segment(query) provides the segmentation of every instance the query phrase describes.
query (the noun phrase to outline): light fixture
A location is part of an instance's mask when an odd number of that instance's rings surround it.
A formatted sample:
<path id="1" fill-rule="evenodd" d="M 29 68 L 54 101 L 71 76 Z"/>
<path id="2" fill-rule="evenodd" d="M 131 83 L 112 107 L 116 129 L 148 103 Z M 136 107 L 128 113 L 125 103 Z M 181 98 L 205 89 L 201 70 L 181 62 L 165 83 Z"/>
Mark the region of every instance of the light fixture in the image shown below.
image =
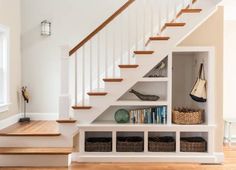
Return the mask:
<path id="1" fill-rule="evenodd" d="M 51 34 L 51 22 L 47 21 L 49 20 L 45 20 L 41 22 L 41 35 L 44 36 L 50 36 Z"/>

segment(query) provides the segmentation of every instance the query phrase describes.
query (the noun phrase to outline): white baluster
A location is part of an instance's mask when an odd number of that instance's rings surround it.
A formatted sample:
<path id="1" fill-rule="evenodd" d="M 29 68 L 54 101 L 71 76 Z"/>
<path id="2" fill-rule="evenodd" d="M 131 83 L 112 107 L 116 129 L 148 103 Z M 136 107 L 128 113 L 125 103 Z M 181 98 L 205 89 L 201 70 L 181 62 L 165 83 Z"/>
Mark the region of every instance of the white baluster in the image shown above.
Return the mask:
<path id="1" fill-rule="evenodd" d="M 145 51 L 146 40 L 145 40 L 146 26 L 146 0 L 144 0 L 144 4 L 143 9 L 144 9 L 143 20 L 143 48 Z"/>
<path id="2" fill-rule="evenodd" d="M 93 48 L 92 44 L 92 40 L 90 40 L 90 58 L 89 56 L 90 64 L 90 92 L 92 92 L 93 88 L 93 82 L 92 77 L 93 69 L 92 60 L 93 50 L 92 46 Z"/>
<path id="3" fill-rule="evenodd" d="M 169 0 L 167 0 L 166 5 L 166 21 L 168 24 L 169 20 L 169 12 L 170 14 L 169 7 Z"/>
<path id="4" fill-rule="evenodd" d="M 82 48 L 82 106 L 86 105 L 85 104 L 85 44 Z"/>
<path id="5" fill-rule="evenodd" d="M 98 34 L 97 37 L 97 90 L 101 89 L 100 88 L 100 34 Z"/>
<path id="6" fill-rule="evenodd" d="M 113 48 L 112 46 L 113 50 L 113 61 L 112 59 L 113 63 L 113 77 L 115 77 L 115 69 L 116 71 L 115 66 L 115 54 L 116 50 L 115 52 L 116 44 L 116 38 L 115 40 L 116 36 L 115 35 L 116 33 L 114 28 L 113 33 Z M 116 25 L 114 22 L 114 27 L 116 27 Z"/>
<path id="7" fill-rule="evenodd" d="M 121 34 L 120 32 L 121 36 L 120 37 L 121 39 L 120 44 L 121 42 L 120 47 L 120 64 L 123 64 L 123 47 L 124 49 L 123 45 L 124 47 L 123 42 L 123 31 L 124 21 L 124 17 L 122 14 L 121 19 L 121 29 L 120 27 Z"/>
<path id="8" fill-rule="evenodd" d="M 78 55 L 77 57 L 77 52 L 76 50 L 74 58 L 75 60 L 74 59 L 75 67 L 75 76 L 74 74 L 75 78 L 75 93 L 74 91 L 75 95 L 74 97 L 75 97 L 74 101 L 75 103 L 75 107 L 78 103 L 77 102 L 77 94 L 78 96 L 77 91 L 77 84 L 78 86 L 77 82 L 78 84 L 77 74 L 78 70 L 77 66 L 78 62 L 77 64 L 78 59 L 77 61 L 78 57 L 77 59 Z"/>
<path id="9" fill-rule="evenodd" d="M 139 12 L 138 3 L 136 3 L 135 9 L 136 7 L 135 12 L 136 10 L 135 15 L 135 50 L 138 50 L 138 40 L 139 42 L 138 35 L 138 20 Z"/>
<path id="10" fill-rule="evenodd" d="M 150 15 L 151 19 L 150 17 L 151 21 L 150 20 L 151 24 L 149 25 L 151 25 L 150 32 L 151 35 L 149 36 L 153 36 L 154 34 L 154 12 L 153 7 L 150 1 L 151 0 L 147 1 L 149 2 L 150 13 L 151 17 Z"/>
<path id="11" fill-rule="evenodd" d="M 130 15 L 130 10 L 128 10 L 127 13 L 128 17 L 127 15 L 128 19 L 127 28 L 127 34 L 128 32 L 127 37 L 127 45 L 128 51 L 127 49 L 128 55 L 127 54 L 128 60 L 128 64 L 130 64 L 130 50 L 131 52 L 130 47 L 130 40 L 131 42 L 130 38 L 131 40 L 130 31 L 130 20 L 131 22 L 130 17 L 131 13 Z"/>
<path id="12" fill-rule="evenodd" d="M 106 28 L 105 31 L 105 78 L 109 77 L 108 76 L 108 28 Z"/>
<path id="13" fill-rule="evenodd" d="M 159 30 L 159 34 L 160 36 L 162 32 L 161 28 L 162 30 L 162 10 L 161 12 L 162 8 L 162 3 L 159 2 L 158 13 L 158 22 Z"/>
<path id="14" fill-rule="evenodd" d="M 193 2 L 193 0 L 190 0 L 189 4 L 189 8 L 192 8 Z"/>

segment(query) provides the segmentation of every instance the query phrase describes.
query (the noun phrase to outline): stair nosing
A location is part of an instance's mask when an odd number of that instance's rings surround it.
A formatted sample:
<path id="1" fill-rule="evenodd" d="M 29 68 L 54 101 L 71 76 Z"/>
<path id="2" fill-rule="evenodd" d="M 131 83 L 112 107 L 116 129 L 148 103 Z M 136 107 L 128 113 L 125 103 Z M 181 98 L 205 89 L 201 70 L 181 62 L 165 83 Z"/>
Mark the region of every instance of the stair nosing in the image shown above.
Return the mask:
<path id="1" fill-rule="evenodd" d="M 150 55 L 154 53 L 154 51 L 134 51 L 134 54 L 139 55 Z"/>
<path id="2" fill-rule="evenodd" d="M 119 65 L 119 68 L 123 69 L 128 68 L 136 68 L 140 66 L 136 64 L 132 64 L 130 65 Z"/>
<path id="3" fill-rule="evenodd" d="M 106 82 L 122 82 L 123 80 L 123 78 L 104 78 L 103 81 Z"/>

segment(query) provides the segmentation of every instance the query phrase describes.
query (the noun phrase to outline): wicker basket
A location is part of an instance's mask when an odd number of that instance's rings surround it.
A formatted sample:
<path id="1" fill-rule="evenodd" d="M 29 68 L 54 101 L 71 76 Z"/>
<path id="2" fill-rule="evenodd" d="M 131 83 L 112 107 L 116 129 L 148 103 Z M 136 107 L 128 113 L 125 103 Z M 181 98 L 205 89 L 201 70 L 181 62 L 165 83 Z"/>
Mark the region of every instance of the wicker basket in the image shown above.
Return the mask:
<path id="1" fill-rule="evenodd" d="M 88 152 L 111 152 L 112 150 L 112 139 L 110 138 L 106 138 L 92 137 L 94 138 L 89 138 L 86 140 L 85 147 L 85 151 Z"/>
<path id="2" fill-rule="evenodd" d="M 149 151 L 152 152 L 175 152 L 176 149 L 175 140 L 173 137 L 169 137 L 165 136 L 167 137 L 149 137 L 148 148 Z"/>
<path id="3" fill-rule="evenodd" d="M 143 152 L 144 150 L 144 142 L 142 137 L 118 137 L 117 140 L 117 152 Z"/>
<path id="4" fill-rule="evenodd" d="M 204 123 L 204 110 L 199 109 L 199 110 L 190 109 L 184 108 L 180 108 L 178 109 L 174 109 L 172 113 L 172 122 L 178 124 L 190 125 L 195 124 L 199 124 Z"/>
<path id="5" fill-rule="evenodd" d="M 185 138 L 181 138 L 180 145 L 180 151 L 183 152 L 206 152 L 207 150 L 207 143 L 203 138 L 199 137 L 189 137 Z"/>

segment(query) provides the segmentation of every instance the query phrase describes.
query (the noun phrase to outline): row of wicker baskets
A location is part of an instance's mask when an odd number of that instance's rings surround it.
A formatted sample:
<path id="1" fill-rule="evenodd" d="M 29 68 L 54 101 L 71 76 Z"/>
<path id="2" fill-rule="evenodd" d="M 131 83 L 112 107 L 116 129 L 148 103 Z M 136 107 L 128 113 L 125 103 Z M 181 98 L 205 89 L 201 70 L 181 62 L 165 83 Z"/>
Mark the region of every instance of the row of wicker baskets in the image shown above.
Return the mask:
<path id="1" fill-rule="evenodd" d="M 148 150 L 151 152 L 175 152 L 176 150 L 176 143 L 174 138 L 172 137 L 167 136 L 163 137 L 149 137 L 148 144 Z M 142 137 L 118 137 L 117 140 L 117 152 L 143 152 L 144 150 L 144 141 Z M 199 137 L 190 137 L 186 138 L 181 138 L 180 145 L 180 151 L 183 152 L 206 152 L 207 150 L 207 143 L 203 138 Z M 88 138 L 85 143 L 85 151 L 88 152 L 111 152 L 112 150 L 112 139 L 110 138 Z"/>

